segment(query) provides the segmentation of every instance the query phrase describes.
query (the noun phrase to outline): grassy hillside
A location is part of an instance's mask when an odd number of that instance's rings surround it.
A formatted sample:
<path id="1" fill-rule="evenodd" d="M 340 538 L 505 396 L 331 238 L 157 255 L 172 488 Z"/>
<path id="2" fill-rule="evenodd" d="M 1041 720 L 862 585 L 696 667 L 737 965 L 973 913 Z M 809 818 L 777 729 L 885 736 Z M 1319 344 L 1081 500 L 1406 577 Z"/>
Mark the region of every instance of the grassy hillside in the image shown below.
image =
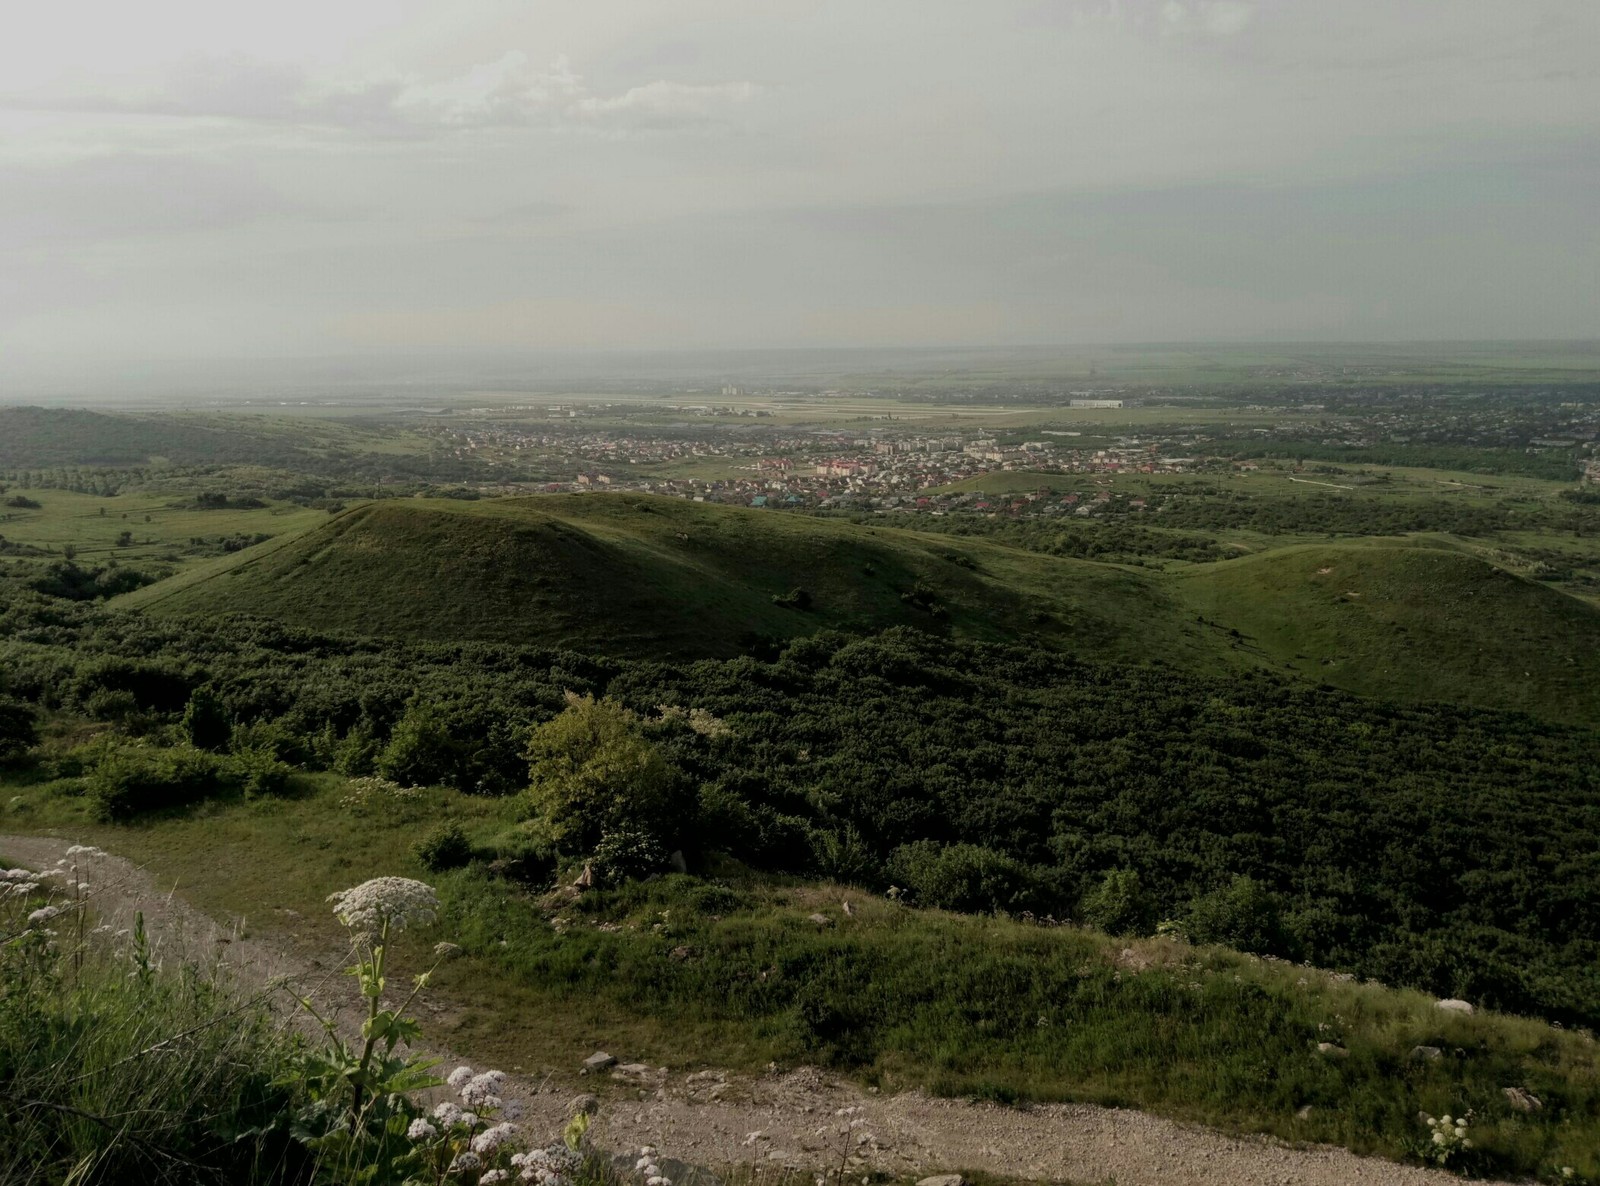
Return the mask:
<path id="1" fill-rule="evenodd" d="M 1302 545 L 1188 571 L 1170 578 L 1170 586 L 1203 616 L 1241 635 L 1236 644 L 1301 674 L 1355 692 L 1402 700 L 1446 700 L 1478 707 L 1524 711 L 1562 721 L 1600 721 L 1600 690 L 1585 670 L 1587 658 L 1600 651 L 1600 614 L 1586 602 L 1509 573 L 1465 552 L 1364 540 L 1358 543 Z"/>
<path id="2" fill-rule="evenodd" d="M 396 500 L 357 508 L 313 530 L 147 590 L 124 603 L 158 613 L 248 611 L 311 627 L 423 638 L 515 641 L 626 655 L 731 655 L 757 637 L 787 638 L 829 628 L 880 628 L 904 623 L 981 639 L 1036 635 L 1048 643 L 1102 654 L 1203 656 L 1206 633 L 1180 613 L 1166 592 L 1141 574 L 1110 566 L 1067 562 L 994 545 L 666 499 L 611 494 L 462 503 L 445 500 Z M 805 608 L 776 602 L 798 588 L 811 597 Z"/>
<path id="3" fill-rule="evenodd" d="M 1581 656 L 1600 650 L 1600 610 L 1434 539 L 1305 544 L 1163 575 L 1037 553 L 978 540 L 639 496 L 585 495 L 484 501 L 398 500 L 367 505 L 127 596 L 118 603 L 159 613 L 245 612 L 312 628 L 424 639 L 519 642 L 622 656 L 728 657 L 760 640 L 802 636 L 828 628 L 877 629 L 901 624 L 981 640 L 1033 638 L 1048 647 L 1094 657 L 1165 661 L 1200 670 L 1271 667 L 1362 694 L 1526 711 L 1564 722 L 1600 722 L 1600 690 L 1583 678 Z M 779 602 L 797 588 L 811 596 L 806 608 Z"/>

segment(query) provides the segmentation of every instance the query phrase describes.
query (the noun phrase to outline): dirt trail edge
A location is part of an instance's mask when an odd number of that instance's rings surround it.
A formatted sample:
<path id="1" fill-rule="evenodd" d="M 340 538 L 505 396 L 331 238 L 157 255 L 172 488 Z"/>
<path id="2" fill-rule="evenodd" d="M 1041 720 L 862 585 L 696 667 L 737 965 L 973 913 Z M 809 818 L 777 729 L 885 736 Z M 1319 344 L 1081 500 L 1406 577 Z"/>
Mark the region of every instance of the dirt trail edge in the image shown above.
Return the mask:
<path id="1" fill-rule="evenodd" d="M 1455 1175 L 1356 1155 L 1336 1146 L 1292 1146 L 1269 1138 L 1237 1137 L 1143 1113 L 1088 1105 L 1041 1105 L 1022 1110 L 910 1093 L 877 1096 L 811 1068 L 766 1077 L 707 1070 L 688 1075 L 631 1066 L 604 1072 L 619 1081 L 603 1100 L 591 1134 L 602 1148 L 624 1152 L 654 1143 L 665 1157 L 701 1165 L 750 1163 L 818 1170 L 839 1167 L 847 1142 L 855 1164 L 897 1174 L 974 1170 L 1040 1181 L 1115 1182 L 1117 1186 L 1437 1186 L 1460 1181 Z M 143 868 L 111 855 L 94 863 L 100 916 L 120 927 L 142 910 L 152 937 L 167 952 L 202 961 L 219 956 L 247 991 L 284 975 L 325 1001 L 336 998 L 351 1004 L 351 977 L 338 974 L 339 956 L 309 964 L 262 937 L 239 937 L 155 882 Z M 521 1127 L 536 1141 L 553 1136 L 569 1117 L 573 1099 L 596 1081 L 574 1074 L 564 1082 L 512 1077 L 507 1094 L 521 1099 L 526 1111 Z M 69 840 L 0 834 L 0 857 L 39 870 L 63 857 Z M 433 1044 L 428 1051 L 451 1065 L 464 1060 Z M 850 1120 L 861 1121 L 843 1138 L 839 1129 Z M 837 1113 L 844 1108 L 857 1109 L 843 1122 Z"/>

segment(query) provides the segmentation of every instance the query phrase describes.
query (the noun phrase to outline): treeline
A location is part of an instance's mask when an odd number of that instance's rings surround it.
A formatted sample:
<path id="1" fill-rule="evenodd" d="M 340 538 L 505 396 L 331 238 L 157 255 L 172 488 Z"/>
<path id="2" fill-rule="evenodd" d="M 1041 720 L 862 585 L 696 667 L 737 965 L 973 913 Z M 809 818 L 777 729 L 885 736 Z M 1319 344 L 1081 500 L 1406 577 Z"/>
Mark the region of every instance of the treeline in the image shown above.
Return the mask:
<path id="1" fill-rule="evenodd" d="M 324 636 L 257 620 L 158 621 L 12 589 L 0 609 L 0 666 L 9 694 L 40 708 L 106 720 L 161 747 L 207 744 L 267 761 L 508 795 L 527 787 L 529 730 L 568 711 L 568 691 L 611 699 L 654 721 L 647 738 L 674 773 L 673 811 L 650 841 L 665 851 L 729 854 L 757 868 L 828 876 L 887 890 L 892 883 L 926 904 L 1088 919 L 1115 930 L 1146 932 L 1165 922 L 1192 935 L 1568 1021 L 1600 1022 L 1600 781 L 1595 734 L 1505 714 L 1377 703 L 1260 674 L 1209 680 L 1160 667 L 1084 662 L 1019 646 L 964 645 L 902 629 L 870 637 L 818 636 L 793 642 L 770 662 L 749 658 L 671 666 L 512 646 L 415 644 Z M 701 729 L 659 705 L 696 710 L 727 728 Z M 90 778 L 94 761 L 60 775 Z"/>
<path id="2" fill-rule="evenodd" d="M 1218 440 L 1212 447 L 1222 452 L 1233 446 L 1232 456 L 1239 460 L 1262 458 L 1439 469 L 1482 474 L 1515 475 L 1557 481 L 1574 481 L 1578 476 L 1576 452 L 1572 449 L 1529 449 L 1509 447 L 1487 447 L 1462 444 L 1379 443 L 1370 445 L 1348 445 L 1299 440 L 1267 440 L 1240 438 L 1234 441 Z"/>

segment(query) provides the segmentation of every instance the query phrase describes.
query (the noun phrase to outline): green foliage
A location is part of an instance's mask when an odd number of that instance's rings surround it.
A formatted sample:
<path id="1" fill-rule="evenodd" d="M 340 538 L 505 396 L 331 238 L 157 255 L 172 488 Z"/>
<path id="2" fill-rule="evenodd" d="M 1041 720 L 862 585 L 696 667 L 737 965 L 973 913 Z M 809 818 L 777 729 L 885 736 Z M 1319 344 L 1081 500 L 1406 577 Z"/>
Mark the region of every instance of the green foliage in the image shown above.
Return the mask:
<path id="1" fill-rule="evenodd" d="M 37 712 L 30 704 L 0 693 L 0 767 L 15 765 L 25 760 L 31 750 L 39 741 Z"/>
<path id="2" fill-rule="evenodd" d="M 625 827 L 603 833 L 593 851 L 591 865 L 595 876 L 600 884 L 613 885 L 647 876 L 664 868 L 667 861 L 667 854 L 658 838 L 643 829 Z"/>
<path id="3" fill-rule="evenodd" d="M 529 802 L 546 834 L 566 851 L 580 853 L 592 852 L 606 834 L 640 832 L 659 838 L 671 827 L 674 804 L 681 798 L 677 777 L 655 746 L 642 736 L 637 716 L 613 700 L 572 696 L 560 716 L 530 732 L 527 747 L 530 781 Z"/>
<path id="4" fill-rule="evenodd" d="M 190 805 L 228 790 L 236 782 L 236 771 L 226 759 L 204 751 L 188 748 L 163 749 L 146 746 L 127 746 L 109 750 L 88 775 L 87 792 L 97 820 L 121 822 L 150 811 Z"/>
<path id="5" fill-rule="evenodd" d="M 284 1184 L 309 1181 L 311 1166 L 276 1127 L 277 1120 L 295 1105 L 293 1090 L 274 1081 L 290 1066 L 291 1046 L 261 1001 L 243 999 L 218 975 L 185 965 L 155 969 L 135 938 L 129 951 L 50 945 L 37 930 L 30 938 L 0 943 L 0 1073 L 5 1083 L 5 1102 L 0 1108 L 0 1179 L 14 1186 L 54 1186 L 60 1182 L 145 1183 L 155 1186 L 238 1183 Z"/>
<path id="6" fill-rule="evenodd" d="M 228 748 L 233 732 L 233 723 L 224 704 L 210 688 L 201 687 L 192 693 L 181 722 L 182 732 L 193 747 L 222 753 Z"/>
<path id="7" fill-rule="evenodd" d="M 278 758 L 275 752 L 267 748 L 247 747 L 236 749 L 227 762 L 226 770 L 230 780 L 238 785 L 246 797 L 279 796 L 288 789 L 293 768 Z"/>
<path id="8" fill-rule="evenodd" d="M 388 744 L 376 759 L 375 768 L 378 774 L 403 786 L 439 785 L 445 783 L 452 768 L 453 741 L 447 726 L 433 707 L 419 702 L 411 705 L 393 730 Z"/>
<path id="9" fill-rule="evenodd" d="M 911 893 L 917 904 L 963 912 L 1025 911 L 1038 904 L 1033 877 L 1025 865 L 991 849 L 964 843 L 944 845 L 926 839 L 896 848 L 888 864 L 888 876 Z"/>
<path id="10" fill-rule="evenodd" d="M 1142 885 L 1138 873 L 1131 869 L 1115 869 L 1106 873 L 1098 885 L 1085 894 L 1080 904 L 1080 911 L 1085 921 L 1114 935 L 1141 936 L 1150 934 L 1154 927 L 1154 910 L 1152 901 Z"/>
<path id="11" fill-rule="evenodd" d="M 435 872 L 461 867 L 469 863 L 474 855 L 472 845 L 465 831 L 458 822 L 448 821 L 434 826 L 414 845 L 413 852 L 419 862 L 425 869 Z"/>
<path id="12" fill-rule="evenodd" d="M 1292 950 L 1285 933 L 1281 898 L 1262 883 L 1246 875 L 1238 875 L 1226 886 L 1201 896 L 1192 902 L 1183 922 L 1183 932 L 1194 942 L 1222 944 L 1244 951 L 1270 954 Z"/>

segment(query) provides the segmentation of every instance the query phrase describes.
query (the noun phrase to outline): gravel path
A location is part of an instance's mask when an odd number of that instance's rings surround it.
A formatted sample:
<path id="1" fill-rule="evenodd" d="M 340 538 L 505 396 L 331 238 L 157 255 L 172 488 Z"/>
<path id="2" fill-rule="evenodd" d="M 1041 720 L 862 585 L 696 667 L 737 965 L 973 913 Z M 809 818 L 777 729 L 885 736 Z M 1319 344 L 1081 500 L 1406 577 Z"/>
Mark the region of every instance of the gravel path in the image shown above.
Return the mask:
<path id="1" fill-rule="evenodd" d="M 1461 1180 L 1450 1174 L 1358 1156 L 1334 1146 L 1291 1146 L 1266 1138 L 1236 1137 L 1134 1111 L 1085 1105 L 1048 1105 L 1019 1109 L 906 1093 L 881 1097 L 811 1068 L 759 1077 L 711 1070 L 685 1075 L 654 1068 L 612 1069 L 592 1135 L 602 1147 L 623 1152 L 652 1143 L 667 1157 L 698 1165 L 752 1163 L 810 1169 L 838 1168 L 842 1163 L 900 1174 L 977 1170 L 1025 1179 L 1141 1186 L 1440 1186 Z M 147 927 L 166 957 L 205 961 L 220 957 L 247 990 L 284 975 L 321 1002 L 338 1000 L 351 1019 L 359 1005 L 342 951 L 309 960 L 260 937 L 241 937 L 220 926 L 131 862 L 112 856 L 96 862 L 89 879 L 101 889 L 97 907 L 103 920 L 128 926 L 135 910 L 143 910 Z M 521 1098 L 527 1112 L 522 1126 L 537 1139 L 559 1132 L 576 1097 L 596 1081 L 573 1074 L 566 1082 L 512 1078 L 507 1094 Z M 69 840 L 0 834 L 0 857 L 34 869 L 49 866 L 63 855 Z M 430 1051 L 452 1065 L 463 1060 L 435 1045 Z"/>

